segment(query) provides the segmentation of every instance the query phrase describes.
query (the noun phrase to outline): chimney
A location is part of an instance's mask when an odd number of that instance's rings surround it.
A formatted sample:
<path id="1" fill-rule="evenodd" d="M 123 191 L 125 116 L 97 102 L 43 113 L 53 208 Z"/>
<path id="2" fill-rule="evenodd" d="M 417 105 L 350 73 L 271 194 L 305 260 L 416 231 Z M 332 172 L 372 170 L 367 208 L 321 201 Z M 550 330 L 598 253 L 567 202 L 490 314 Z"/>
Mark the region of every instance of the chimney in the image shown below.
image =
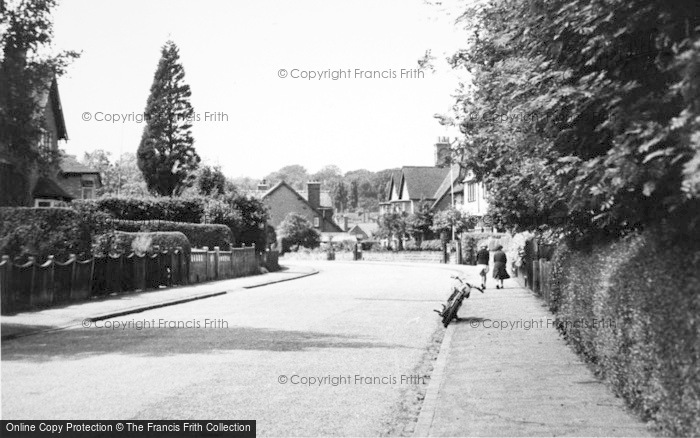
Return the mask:
<path id="1" fill-rule="evenodd" d="M 257 188 L 258 191 L 266 191 L 269 189 L 269 185 L 268 185 L 266 180 L 264 179 L 258 183 Z"/>
<path id="2" fill-rule="evenodd" d="M 451 157 L 451 145 L 448 137 L 438 137 L 438 141 L 435 145 L 435 167 L 445 167 L 449 165 L 449 160 Z"/>
<path id="3" fill-rule="evenodd" d="M 321 183 L 316 181 L 309 181 L 307 184 L 307 200 L 314 209 L 318 209 L 320 206 L 320 187 Z"/>
<path id="4" fill-rule="evenodd" d="M 343 216 L 343 229 L 344 231 L 348 231 L 349 229 L 348 222 L 348 218 L 347 216 Z"/>

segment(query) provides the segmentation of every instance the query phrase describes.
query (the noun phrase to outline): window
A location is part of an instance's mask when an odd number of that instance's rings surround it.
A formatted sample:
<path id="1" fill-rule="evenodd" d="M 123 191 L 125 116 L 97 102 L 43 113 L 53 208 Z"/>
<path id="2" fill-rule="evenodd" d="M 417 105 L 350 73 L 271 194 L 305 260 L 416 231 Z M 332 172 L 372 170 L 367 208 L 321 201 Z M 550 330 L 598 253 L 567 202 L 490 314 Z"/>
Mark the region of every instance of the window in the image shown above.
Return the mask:
<path id="1" fill-rule="evenodd" d="M 95 185 L 94 180 L 90 179 L 84 179 L 81 181 L 82 185 L 82 199 L 91 199 L 95 197 Z"/>
<path id="2" fill-rule="evenodd" d="M 320 227 L 320 221 L 319 217 L 314 217 L 314 219 L 313 223 L 314 227 Z"/>
<path id="3" fill-rule="evenodd" d="M 37 207 L 51 207 L 51 202 L 49 201 L 37 201 Z"/>
<path id="4" fill-rule="evenodd" d="M 39 152 L 44 159 L 48 158 L 49 153 L 52 149 L 53 145 L 53 137 L 52 132 L 48 131 L 44 129 L 41 129 L 41 133 L 38 145 Z"/>
<path id="5" fill-rule="evenodd" d="M 475 202 L 476 198 L 476 187 L 475 183 L 468 183 L 467 186 L 467 201 L 470 202 Z"/>

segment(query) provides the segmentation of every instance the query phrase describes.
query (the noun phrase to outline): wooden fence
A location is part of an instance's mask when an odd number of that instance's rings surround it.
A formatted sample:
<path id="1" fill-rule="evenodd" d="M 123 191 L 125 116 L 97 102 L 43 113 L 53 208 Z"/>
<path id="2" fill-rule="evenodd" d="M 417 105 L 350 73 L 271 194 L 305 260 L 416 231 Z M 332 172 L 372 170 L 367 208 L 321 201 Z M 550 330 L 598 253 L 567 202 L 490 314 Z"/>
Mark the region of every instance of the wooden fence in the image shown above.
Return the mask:
<path id="1" fill-rule="evenodd" d="M 72 254 L 66 262 L 59 262 L 50 255 L 45 263 L 38 263 L 35 258 L 29 257 L 27 263 L 17 263 L 4 255 L 0 260 L 0 286 L 1 310 L 3 314 L 39 307 L 46 307 L 73 301 L 79 301 L 121 292 L 154 289 L 257 274 L 261 265 L 265 266 L 270 270 L 278 270 L 277 253 L 268 251 L 259 256 L 253 246 L 224 251 L 203 249 L 193 249 L 188 258 L 180 249 L 149 254 L 127 254 L 92 258 L 81 262 Z"/>
<path id="2" fill-rule="evenodd" d="M 522 278 L 524 286 L 529 288 L 549 302 L 551 297 L 551 280 L 552 262 L 550 261 L 554 251 L 554 245 L 548 245 L 540 244 L 534 239 L 528 239 L 525 245 L 525 254 L 522 266 L 517 269 L 516 276 Z"/>

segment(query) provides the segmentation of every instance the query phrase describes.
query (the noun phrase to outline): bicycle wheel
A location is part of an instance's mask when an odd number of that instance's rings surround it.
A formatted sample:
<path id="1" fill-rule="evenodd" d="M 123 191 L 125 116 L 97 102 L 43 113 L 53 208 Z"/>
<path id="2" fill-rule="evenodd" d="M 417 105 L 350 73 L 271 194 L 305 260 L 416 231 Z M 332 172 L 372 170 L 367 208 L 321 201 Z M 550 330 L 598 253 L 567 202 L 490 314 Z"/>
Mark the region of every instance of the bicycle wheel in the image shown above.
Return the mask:
<path id="1" fill-rule="evenodd" d="M 450 323 L 457 315 L 458 310 L 460 306 L 458 300 L 455 300 L 450 306 L 448 310 L 445 313 L 442 320 L 444 327 L 447 328 Z"/>

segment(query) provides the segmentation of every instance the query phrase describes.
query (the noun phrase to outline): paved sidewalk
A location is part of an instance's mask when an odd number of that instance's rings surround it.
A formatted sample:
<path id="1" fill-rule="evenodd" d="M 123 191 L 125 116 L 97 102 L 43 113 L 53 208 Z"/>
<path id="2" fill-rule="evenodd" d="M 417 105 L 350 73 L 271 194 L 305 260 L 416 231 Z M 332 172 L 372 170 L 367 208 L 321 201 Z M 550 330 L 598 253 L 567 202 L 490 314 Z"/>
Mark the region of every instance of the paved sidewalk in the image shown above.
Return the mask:
<path id="1" fill-rule="evenodd" d="M 0 316 L 0 334 L 3 341 L 42 332 L 61 329 L 82 324 L 85 319 L 98 320 L 186 302 L 224 294 L 238 290 L 252 288 L 303 277 L 317 273 L 313 267 L 296 265 L 288 269 L 266 274 L 211 282 L 188 286 L 175 287 L 143 292 L 136 292 L 120 294 L 101 299 L 91 300 L 43 310 Z"/>
<path id="2" fill-rule="evenodd" d="M 647 436 L 652 433 L 625 408 L 623 400 L 614 396 L 593 374 L 564 341 L 552 325 L 553 317 L 541 300 L 528 290 L 519 287 L 513 279 L 507 281 L 505 290 L 496 290 L 494 280 L 491 279 L 485 294 L 475 293 L 466 301 L 459 313 L 460 320 L 450 325 L 447 330 L 415 431 L 414 436 Z M 469 277 L 478 282 L 475 270 Z"/>

